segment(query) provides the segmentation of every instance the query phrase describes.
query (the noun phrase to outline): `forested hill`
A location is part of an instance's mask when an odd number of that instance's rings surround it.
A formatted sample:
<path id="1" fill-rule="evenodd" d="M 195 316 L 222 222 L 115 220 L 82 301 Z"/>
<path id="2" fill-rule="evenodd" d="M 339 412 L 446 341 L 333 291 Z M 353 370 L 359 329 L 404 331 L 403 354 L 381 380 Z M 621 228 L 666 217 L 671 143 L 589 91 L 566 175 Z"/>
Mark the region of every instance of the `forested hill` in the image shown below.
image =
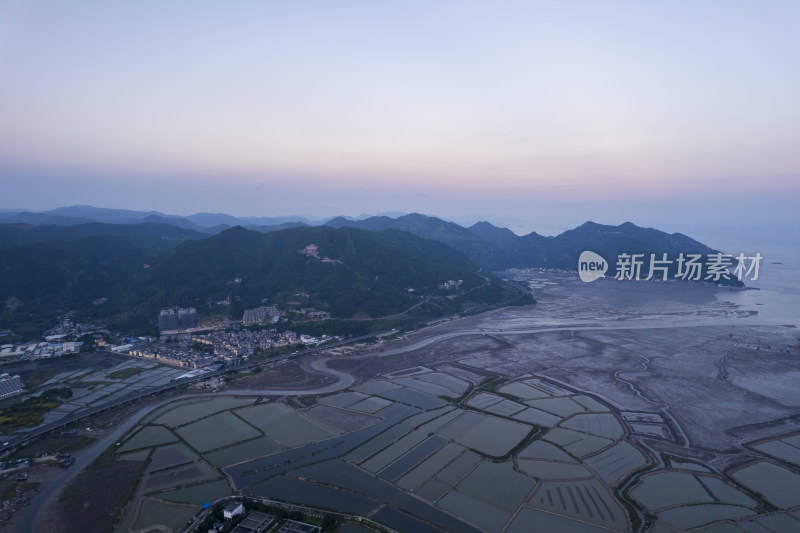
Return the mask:
<path id="1" fill-rule="evenodd" d="M 165 239 L 161 233 L 148 230 L 138 235 L 97 235 L 75 240 L 8 246 L 0 257 L 0 269 L 6 281 L 0 287 L 0 298 L 7 303 L 2 313 L 4 327 L 18 327 L 25 322 L 44 327 L 61 313 L 76 309 L 81 315 L 140 331 L 152 331 L 159 308 L 195 306 L 202 315 L 217 315 L 240 319 L 243 309 L 268 304 L 283 307 L 312 307 L 340 319 L 368 319 L 397 315 L 415 307 L 425 319 L 466 309 L 512 301 L 531 303 L 511 287 L 484 272 L 460 252 L 444 244 L 398 230 L 378 231 L 318 226 L 296 228 L 265 233 L 235 227 L 208 238 L 178 241 Z M 440 286 L 450 280 L 463 281 L 457 288 L 444 289 Z"/>
<path id="2" fill-rule="evenodd" d="M 374 217 L 356 221 L 340 218 L 333 219 L 326 224 L 336 227 L 355 227 L 365 229 L 399 229 L 440 241 L 462 252 L 479 265 L 489 270 L 536 267 L 575 270 L 580 253 L 585 250 L 592 250 L 611 261 L 621 253 L 664 254 L 673 257 L 682 252 L 706 254 L 713 252 L 711 248 L 685 235 L 678 233 L 671 234 L 652 228 L 643 228 L 629 222 L 616 226 L 587 222 L 576 228 L 564 232 L 554 237 L 543 236 L 533 232 L 523 236 L 518 236 L 506 228 L 499 228 L 487 222 L 480 222 L 468 228 L 433 217 L 416 214 L 410 214 L 393 219 L 386 217 Z"/>

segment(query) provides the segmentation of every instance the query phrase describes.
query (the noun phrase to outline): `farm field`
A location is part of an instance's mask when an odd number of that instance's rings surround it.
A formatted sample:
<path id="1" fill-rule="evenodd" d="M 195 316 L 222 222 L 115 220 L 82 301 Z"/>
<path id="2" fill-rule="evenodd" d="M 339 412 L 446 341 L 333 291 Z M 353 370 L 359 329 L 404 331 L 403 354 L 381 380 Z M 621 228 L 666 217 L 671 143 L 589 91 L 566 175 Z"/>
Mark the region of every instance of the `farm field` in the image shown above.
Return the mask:
<path id="1" fill-rule="evenodd" d="M 129 452 L 118 455 L 117 459 L 123 461 L 144 461 L 150 456 L 151 452 L 151 448 L 145 448 L 137 451 Z"/>
<path id="2" fill-rule="evenodd" d="M 655 510 L 681 504 L 694 503 L 713 503 L 714 499 L 700 482 L 695 475 L 681 472 L 661 472 L 643 477 L 631 492 L 631 496 L 650 509 Z"/>
<path id="3" fill-rule="evenodd" d="M 228 482 L 223 479 L 213 481 L 194 485 L 187 487 L 160 492 L 151 495 L 152 497 L 172 502 L 199 505 L 216 500 L 223 497 L 231 495 L 233 492 Z"/>
<path id="4" fill-rule="evenodd" d="M 398 491 L 393 485 L 375 477 L 353 465 L 339 460 L 332 460 L 302 468 L 294 472 L 296 475 L 337 486 L 385 501 L 394 497 Z"/>
<path id="5" fill-rule="evenodd" d="M 498 389 L 499 392 L 517 397 L 523 400 L 528 400 L 539 399 L 549 397 L 549 394 L 531 385 L 521 382 L 514 382 L 505 385 Z"/>
<path id="6" fill-rule="evenodd" d="M 286 404 L 277 402 L 271 403 L 264 403 L 250 407 L 239 409 L 235 412 L 238 416 L 253 426 L 263 431 L 268 430 L 274 423 L 287 416 L 294 414 L 295 410 Z"/>
<path id="7" fill-rule="evenodd" d="M 753 448 L 759 451 L 777 458 L 791 463 L 797 466 L 800 466 L 800 449 L 792 445 L 786 440 L 776 440 L 754 446 Z"/>
<path id="8" fill-rule="evenodd" d="M 741 508 L 747 509 L 751 515 L 759 504 L 748 495 L 717 478 L 707 475 L 672 472 L 661 472 L 644 477 L 631 492 L 631 496 L 650 509 L 656 511 L 660 509 L 674 509 L 677 505 L 681 509 L 699 505 L 721 505 L 717 507 L 708 507 L 709 511 L 716 508 L 717 514 L 728 512 L 738 516 L 730 516 L 730 519 L 745 515 Z M 675 523 L 681 513 L 677 511 L 668 512 L 664 522 Z"/>
<path id="9" fill-rule="evenodd" d="M 179 530 L 188 520 L 192 518 L 197 511 L 198 507 L 184 505 L 158 502 L 148 498 L 144 498 L 141 503 L 137 519 L 135 523 L 134 528 L 138 530 L 147 530 L 154 525 L 161 525 L 173 530 Z"/>
<path id="10" fill-rule="evenodd" d="M 433 372 L 422 374 L 417 376 L 417 379 L 439 385 L 448 389 L 452 393 L 456 395 L 460 395 L 466 392 L 469 387 L 469 383 L 466 381 L 457 377 L 441 372 Z"/>
<path id="11" fill-rule="evenodd" d="M 172 432 L 163 426 L 146 426 L 134 434 L 117 449 L 119 453 L 146 448 L 168 443 L 175 442 L 179 440 Z"/>
<path id="12" fill-rule="evenodd" d="M 495 507 L 483 501 L 464 494 L 457 491 L 451 491 L 439 501 L 439 505 L 457 516 L 462 517 L 468 521 L 485 530 L 491 532 L 500 532 L 511 516 L 511 513 Z"/>
<path id="13" fill-rule="evenodd" d="M 176 431 L 191 447 L 201 452 L 205 452 L 254 438 L 262 435 L 259 431 L 229 411 L 223 411 L 193 423 L 180 427 Z"/>
<path id="14" fill-rule="evenodd" d="M 546 433 L 542 438 L 561 447 L 575 457 L 582 458 L 586 456 L 591 455 L 613 444 L 612 440 L 583 433 L 567 429 L 556 428 Z"/>
<path id="15" fill-rule="evenodd" d="M 143 488 L 145 492 L 150 493 L 166 489 L 177 486 L 194 484 L 214 479 L 220 477 L 219 472 L 203 460 L 185 465 L 149 473 L 145 477 L 142 483 Z"/>
<path id="16" fill-rule="evenodd" d="M 374 424 L 380 421 L 380 417 L 364 412 L 355 412 L 351 410 L 337 408 L 326 405 L 318 404 L 306 410 L 304 414 L 308 417 L 321 424 L 326 428 L 340 434 L 359 430 Z"/>
<path id="17" fill-rule="evenodd" d="M 537 459 L 549 461 L 572 463 L 577 462 L 575 458 L 565 452 L 559 447 L 551 443 L 544 440 L 536 440 L 519 452 L 517 458 Z"/>
<path id="18" fill-rule="evenodd" d="M 733 478 L 757 493 L 763 494 L 766 499 L 780 508 L 787 509 L 800 505 L 800 475 L 782 466 L 770 462 L 762 461 L 737 470 L 732 474 Z"/>
<path id="19" fill-rule="evenodd" d="M 393 481 L 433 453 L 439 450 L 447 442 L 437 437 L 430 437 L 414 448 L 410 451 L 393 462 L 379 473 L 380 477 Z"/>
<path id="20" fill-rule="evenodd" d="M 406 387 L 435 397 L 452 395 L 454 392 L 446 387 L 427 381 L 421 379 L 409 378 L 397 378 L 392 381 L 402 387 Z"/>
<path id="21" fill-rule="evenodd" d="M 446 406 L 421 412 L 410 417 L 404 422 L 412 427 L 417 428 L 435 419 L 441 419 L 445 414 L 454 412 L 461 413 L 461 410 L 456 410 L 451 406 Z"/>
<path id="22" fill-rule="evenodd" d="M 481 410 L 485 409 L 490 406 L 500 402 L 504 399 L 503 398 L 495 395 L 482 392 L 473 396 L 467 401 L 467 405 L 475 408 Z"/>
<path id="23" fill-rule="evenodd" d="M 320 398 L 317 402 L 334 407 L 344 408 L 359 402 L 369 397 L 368 395 L 360 392 L 350 391 L 352 392 L 343 392 Z M 387 390 L 386 392 L 393 390 L 400 387 L 394 387 Z"/>
<path id="24" fill-rule="evenodd" d="M 629 526 L 627 514 L 625 510 L 608 489 L 597 480 L 579 480 L 575 481 L 545 481 L 540 484 L 529 501 L 530 507 L 572 519 L 590 523 L 617 531 L 626 531 Z"/>
<path id="25" fill-rule="evenodd" d="M 507 533 L 530 533 L 531 524 L 535 524 L 541 530 L 550 533 L 608 533 L 608 529 L 570 519 L 566 517 L 549 513 L 526 507 L 522 509 L 514 519 L 506 530 Z"/>
<path id="26" fill-rule="evenodd" d="M 296 412 L 281 419 L 267 429 L 267 434 L 270 438 L 283 445 L 290 448 L 313 442 L 326 439 L 335 434 L 318 423 L 300 413 Z"/>
<path id="27" fill-rule="evenodd" d="M 301 504 L 365 513 L 399 531 L 597 532 L 641 530 L 645 533 L 752 531 L 790 531 L 797 526 L 800 488 L 800 430 L 795 416 L 800 405 L 796 392 L 798 328 L 744 323 L 757 318 L 731 301 L 757 297 L 756 291 L 721 292 L 718 288 L 677 284 L 624 284 L 605 279 L 589 284 L 566 282 L 563 274 L 538 273 L 536 307 L 494 310 L 454 320 L 271 367 L 261 374 L 277 376 L 288 366 L 308 393 L 262 382 L 260 390 L 244 377 L 212 395 L 198 389 L 160 406 L 112 444 L 117 459 L 138 464 L 142 472 L 119 533 L 162 531 L 182 526 L 166 514 L 192 516 L 206 500 L 233 494 L 255 494 Z M 70 384 L 74 395 L 58 409 L 58 416 L 175 376 L 175 372 L 135 365 L 121 357 L 103 369 L 57 375 L 51 385 Z M 526 273 L 515 273 L 524 287 Z"/>
<path id="28" fill-rule="evenodd" d="M 461 445 L 491 456 L 503 456 L 523 440 L 532 430 L 531 426 L 496 417 L 483 415 L 475 423 L 460 434 L 455 440 Z"/>
<path id="29" fill-rule="evenodd" d="M 419 430 L 415 430 L 399 439 L 380 452 L 361 464 L 362 467 L 374 473 L 378 472 L 428 438 L 427 433 Z"/>
<path id="30" fill-rule="evenodd" d="M 371 397 L 351 405 L 349 408 L 353 410 L 366 412 L 367 413 L 374 413 L 392 404 L 392 402 L 383 398 Z"/>
<path id="31" fill-rule="evenodd" d="M 512 418 L 527 423 L 549 428 L 558 424 L 561 420 L 561 418 L 550 413 L 531 407 L 512 415 Z"/>
<path id="32" fill-rule="evenodd" d="M 416 416 L 409 419 L 408 423 L 412 425 L 419 424 L 417 428 L 422 431 L 429 432 L 435 432 L 449 423 L 462 414 L 460 410 L 447 407 L 441 410 L 436 411 L 437 416 L 434 418 L 427 417 L 423 418 L 419 415 Z"/>
<path id="33" fill-rule="evenodd" d="M 476 466 L 481 463 L 481 457 L 475 453 L 470 451 L 465 451 L 441 470 L 435 477 L 440 480 L 450 484 L 455 484 L 460 480 L 470 471 Z"/>
<path id="34" fill-rule="evenodd" d="M 579 464 L 566 464 L 544 460 L 522 459 L 521 458 L 516 460 L 519 470 L 537 479 L 546 480 L 560 480 L 590 478 L 594 477 L 594 474 L 584 466 Z"/>
<path id="35" fill-rule="evenodd" d="M 348 460 L 357 463 L 361 463 L 381 450 L 388 447 L 397 440 L 410 432 L 412 429 L 404 424 L 399 424 L 388 429 L 388 430 L 363 444 L 347 455 Z"/>
<path id="36" fill-rule="evenodd" d="M 614 485 L 632 473 L 648 464 L 648 460 L 641 452 L 628 442 L 624 441 L 620 441 L 609 448 L 599 453 L 584 460 L 584 463 L 598 473 L 603 480 L 610 485 Z"/>
<path id="37" fill-rule="evenodd" d="M 200 457 L 182 442 L 155 448 L 152 454 L 150 465 L 151 471 L 155 471 L 197 461 Z"/>
<path id="38" fill-rule="evenodd" d="M 526 406 L 510 400 L 505 399 L 490 406 L 485 409 L 487 412 L 499 415 L 505 417 L 511 417 L 515 414 L 527 409 Z"/>
<path id="39" fill-rule="evenodd" d="M 561 427 L 583 432 L 614 440 L 621 438 L 624 434 L 624 430 L 617 419 L 611 414 L 578 414 L 571 417 L 567 420 L 561 423 Z"/>
<path id="40" fill-rule="evenodd" d="M 548 398 L 529 400 L 524 403 L 530 406 L 542 410 L 561 417 L 568 417 L 574 414 L 581 413 L 587 411 L 586 407 L 570 398 L 571 397 L 562 397 L 558 398 Z"/>
<path id="41" fill-rule="evenodd" d="M 120 458 L 136 456 L 149 464 L 140 486 L 140 507 L 133 526 L 168 526 L 167 511 L 178 509 L 178 516 L 188 516 L 206 502 L 237 493 L 219 470 L 234 468 L 249 493 L 266 496 L 280 492 L 281 498 L 325 509 L 338 509 L 367 514 L 389 504 L 375 516 L 424 531 L 430 528 L 397 503 L 401 494 L 413 494 L 420 499 L 402 501 L 442 523 L 452 519 L 434 509 L 438 506 L 485 532 L 524 532 L 527 519 L 556 532 L 629 531 L 632 519 L 612 490 L 635 472 L 645 472 L 629 491 L 634 501 L 654 514 L 665 531 L 680 531 L 727 521 L 752 520 L 759 503 L 732 483 L 708 474 L 666 470 L 646 472 L 653 460 L 626 439 L 626 422 L 597 400 L 536 379 L 506 383 L 496 390 L 519 401 L 480 390 L 465 398 L 463 405 L 447 405 L 432 394 L 446 388 L 453 395 L 470 388 L 466 381 L 428 370 L 383 381 L 369 381 L 345 391 L 324 396 L 302 410 L 280 401 L 257 403 L 250 399 L 231 397 L 175 402 L 173 409 L 163 408 L 119 447 Z M 800 504 L 787 490 L 800 491 L 800 479 L 785 468 L 763 461 L 734 472 L 736 480 L 780 507 Z M 797 449 L 785 439 L 757 444 L 753 449 L 789 461 Z M 500 463 L 487 459 L 503 457 L 526 439 L 530 441 Z M 249 480 L 247 466 L 260 461 L 264 466 L 252 470 L 261 473 Z M 777 482 L 781 488 L 766 486 Z"/>
<path id="42" fill-rule="evenodd" d="M 164 425 L 173 428 L 179 427 L 213 414 L 234 408 L 252 404 L 254 399 L 228 397 L 220 397 L 205 401 L 199 401 L 180 406 L 165 413 L 155 420 L 154 423 Z"/>
<path id="43" fill-rule="evenodd" d="M 205 458 L 216 466 L 220 468 L 254 459 L 277 452 L 284 449 L 282 446 L 268 437 L 260 437 L 211 452 L 205 454 Z"/>
<path id="44" fill-rule="evenodd" d="M 536 485 L 536 481 L 530 477 L 519 473 L 514 470 L 513 463 L 509 461 L 498 463 L 483 461 L 460 482 L 456 485 L 456 489 L 460 492 L 481 500 L 495 507 L 511 512 L 515 511 L 525 500 Z"/>
<path id="45" fill-rule="evenodd" d="M 411 388 L 400 388 L 381 394 L 381 397 L 394 401 L 414 406 L 423 410 L 427 410 L 442 407 L 446 405 L 445 401 L 433 395 L 427 394 Z"/>
<path id="46" fill-rule="evenodd" d="M 375 380 L 373 381 L 368 381 L 362 384 L 352 387 L 352 391 L 362 393 L 368 395 L 376 395 L 400 388 L 400 386 L 387 381 Z"/>
<path id="47" fill-rule="evenodd" d="M 406 490 L 418 489 L 422 484 L 429 480 L 464 451 L 464 448 L 454 443 L 448 443 L 404 475 L 397 482 L 398 486 Z"/>
<path id="48" fill-rule="evenodd" d="M 436 432 L 438 436 L 450 440 L 455 440 L 462 434 L 471 428 L 481 420 L 482 416 L 481 414 L 473 411 L 463 411 L 459 410 L 458 416 L 453 418 Z"/>
<path id="49" fill-rule="evenodd" d="M 800 435 L 786 422 L 763 435 L 738 419 L 726 429 L 741 445 L 735 449 L 716 418 L 723 407 L 698 412 L 694 402 L 728 394 L 712 380 L 693 385 L 680 381 L 680 372 L 703 365 L 705 375 L 716 376 L 719 369 L 707 353 L 724 347 L 737 365 L 738 335 L 754 335 L 750 345 L 758 344 L 755 330 L 686 328 L 629 330 L 622 327 L 637 311 L 626 308 L 614 317 L 613 330 L 596 327 L 539 332 L 562 318 L 533 319 L 522 311 L 501 311 L 502 327 L 487 327 L 497 319 L 491 313 L 438 327 L 442 337 L 411 334 L 405 339 L 377 343 L 375 348 L 328 359 L 329 368 L 354 377 L 340 389 L 282 398 L 280 394 L 240 397 L 233 392 L 175 400 L 143 420 L 115 451 L 120 459 L 135 459 L 145 466 L 128 529 L 162 530 L 165 510 L 175 505 L 181 514 L 195 513 L 205 501 L 233 494 L 254 494 L 324 509 L 340 509 L 369 516 L 401 531 L 586 532 L 630 531 L 646 521 L 645 533 L 775 529 L 797 523 Z M 74 401 L 117 392 L 110 382 L 94 391 L 82 386 Z M 727 375 L 733 380 L 754 379 L 739 367 Z M 777 402 L 768 407 L 785 418 L 791 415 Z M 761 343 L 761 358 L 786 356 L 771 352 Z M 681 382 L 685 395 L 666 394 Z M 470 334 L 461 335 L 465 324 L 475 325 Z M 607 313 L 607 301 L 595 303 Z M 511 332 L 511 327 L 533 333 Z"/>
<path id="50" fill-rule="evenodd" d="M 751 516 L 755 514 L 754 510 L 743 507 L 719 504 L 701 504 L 681 507 L 664 511 L 658 514 L 659 519 L 675 529 L 679 531 L 684 531 L 718 521 L 727 520 L 735 520 L 742 517 Z"/>

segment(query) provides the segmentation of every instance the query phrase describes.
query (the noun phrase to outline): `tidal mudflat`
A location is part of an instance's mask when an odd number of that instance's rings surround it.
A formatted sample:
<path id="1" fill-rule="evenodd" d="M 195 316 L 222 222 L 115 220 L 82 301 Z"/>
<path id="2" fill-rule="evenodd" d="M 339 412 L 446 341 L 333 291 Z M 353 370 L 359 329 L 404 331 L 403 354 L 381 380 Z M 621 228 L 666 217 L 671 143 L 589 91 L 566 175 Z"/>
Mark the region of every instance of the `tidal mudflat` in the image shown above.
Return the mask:
<path id="1" fill-rule="evenodd" d="M 525 531 L 536 527 L 560 531 L 697 531 L 775 529 L 798 521 L 800 424 L 795 418 L 800 399 L 787 388 L 786 378 L 800 373 L 797 329 L 760 323 L 756 314 L 728 302 L 721 288 L 680 284 L 621 285 L 614 281 L 590 287 L 556 275 L 535 294 L 541 303 L 528 308 L 508 309 L 442 324 L 352 355 L 329 358 L 328 367 L 353 378 L 340 391 L 274 398 L 272 389 L 224 392 L 229 396 L 162 407 L 156 417 L 148 417 L 119 445 L 120 456 L 130 459 L 132 453 L 149 464 L 121 529 L 167 526 L 165 509 L 200 510 L 201 500 L 244 493 L 328 510 L 367 515 L 401 531 Z M 167 487 L 165 472 L 181 479 Z"/>

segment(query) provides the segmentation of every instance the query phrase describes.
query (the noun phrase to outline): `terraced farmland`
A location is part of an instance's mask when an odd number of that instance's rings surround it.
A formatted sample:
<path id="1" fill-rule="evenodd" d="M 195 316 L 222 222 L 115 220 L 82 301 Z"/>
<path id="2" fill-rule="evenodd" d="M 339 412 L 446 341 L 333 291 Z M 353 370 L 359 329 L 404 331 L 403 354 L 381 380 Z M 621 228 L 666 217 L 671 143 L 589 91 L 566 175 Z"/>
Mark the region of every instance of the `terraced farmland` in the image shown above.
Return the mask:
<path id="1" fill-rule="evenodd" d="M 465 380 L 419 366 L 412 371 L 356 385 L 352 389 L 320 397 L 302 410 L 280 401 L 258 403 L 246 398 L 193 399 L 160 409 L 119 446 L 120 459 L 136 454 L 149 463 L 139 488 L 140 510 L 127 521 L 135 527 L 169 527 L 168 509 L 187 516 L 202 503 L 242 491 L 325 509 L 372 515 L 390 525 L 434 533 L 445 527 L 456 530 L 522 533 L 533 523 L 552 532 L 629 531 L 633 519 L 619 498 L 619 489 L 632 475 L 643 472 L 629 490 L 634 503 L 657 517 L 656 531 L 672 532 L 729 522 L 742 524 L 756 519 L 760 503 L 728 478 L 684 469 L 691 463 L 672 460 L 656 471 L 648 471 L 656 462 L 645 450 L 631 443 L 629 421 L 596 399 L 537 378 L 504 383 L 496 389 L 481 390 Z M 734 479 L 780 508 L 800 505 L 800 477 L 782 466 L 761 460 L 733 473 Z M 795 457 L 797 438 L 758 443 L 753 449 L 790 463 Z M 439 396 L 455 397 L 470 392 L 461 402 L 443 401 Z"/>

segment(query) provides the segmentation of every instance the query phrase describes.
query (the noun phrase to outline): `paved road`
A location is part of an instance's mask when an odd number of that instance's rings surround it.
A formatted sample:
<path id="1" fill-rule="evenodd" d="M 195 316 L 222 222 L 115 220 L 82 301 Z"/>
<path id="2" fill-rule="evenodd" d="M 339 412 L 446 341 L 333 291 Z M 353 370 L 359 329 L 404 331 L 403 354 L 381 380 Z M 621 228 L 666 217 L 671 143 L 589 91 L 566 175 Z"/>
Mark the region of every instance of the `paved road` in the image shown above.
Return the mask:
<path id="1" fill-rule="evenodd" d="M 392 333 L 394 330 L 385 332 L 365 335 L 330 344 L 302 350 L 294 353 L 273 357 L 264 361 L 256 361 L 233 367 L 227 367 L 191 378 L 178 379 L 166 384 L 153 388 L 136 391 L 116 400 L 70 414 L 54 422 L 38 427 L 19 435 L 9 438 L 0 450 L 0 454 L 7 454 L 18 446 L 49 432 L 61 429 L 73 423 L 108 410 L 113 409 L 131 402 L 169 390 L 182 387 L 199 379 L 209 379 L 216 376 L 220 376 L 232 370 L 244 370 L 258 366 L 306 356 L 335 347 L 362 341 L 369 338 L 378 337 Z"/>
<path id="2" fill-rule="evenodd" d="M 330 393 L 345 389 L 352 385 L 354 381 L 354 377 L 350 374 L 329 368 L 327 365 L 328 358 L 314 360 L 310 363 L 310 367 L 322 374 L 332 376 L 338 379 L 335 383 L 313 389 L 243 389 L 239 390 L 235 389 L 230 389 L 217 394 L 238 395 L 258 395 L 281 396 L 317 395 Z"/>
<path id="3" fill-rule="evenodd" d="M 441 341 L 463 336 L 480 335 L 523 335 L 564 331 L 593 331 L 614 330 L 659 329 L 683 327 L 732 326 L 760 325 L 730 320 L 688 323 L 652 324 L 633 323 L 625 325 L 603 326 L 594 326 L 582 325 L 512 329 L 492 328 L 465 330 L 435 335 L 406 346 L 362 355 L 349 357 L 356 359 L 378 356 L 382 357 L 406 353 Z M 139 410 L 111 432 L 81 452 L 74 465 L 50 482 L 35 499 L 36 504 L 28 508 L 20 529 L 23 533 L 31 533 L 42 530 L 35 528 L 36 509 L 43 508 L 56 498 L 62 487 L 139 421 L 147 413 L 165 404 L 180 399 L 183 395 L 169 398 Z M 259 390 L 247 389 L 222 391 L 216 395 L 259 396 L 291 396 L 325 394 L 345 389 L 353 384 L 354 379 L 352 375 L 327 367 L 328 358 L 311 361 L 310 365 L 313 369 L 323 374 L 333 376 L 337 379 L 336 383 L 313 389 L 263 389 Z"/>
<path id="4" fill-rule="evenodd" d="M 646 323 L 632 323 L 625 325 L 601 326 L 578 325 L 549 327 L 540 327 L 519 329 L 483 328 L 445 333 L 429 337 L 409 345 L 377 352 L 351 357 L 353 359 L 373 357 L 377 356 L 382 357 L 401 354 L 416 350 L 438 342 L 464 336 L 474 336 L 495 335 L 499 336 L 514 335 L 524 335 L 564 331 L 642 330 L 647 329 L 671 329 L 688 327 L 751 326 L 757 326 L 764 325 L 754 322 L 741 322 L 730 320 L 725 321 L 703 322 L 672 322 L 668 324 Z"/>
<path id="5" fill-rule="evenodd" d="M 28 507 L 20 524 L 20 532 L 27 533 L 44 531 L 43 527 L 37 527 L 37 511 L 46 507 L 57 499 L 62 489 L 78 474 L 118 440 L 147 414 L 166 404 L 187 396 L 194 397 L 198 396 L 185 394 L 170 397 L 140 409 L 107 434 L 76 454 L 75 463 L 49 482 L 35 498 L 32 505 Z M 354 377 L 347 373 L 327 368 L 327 358 L 311 361 L 310 366 L 316 371 L 336 378 L 337 382 L 314 389 L 295 389 L 225 390 L 214 395 L 247 396 L 289 396 L 325 394 L 345 389 L 354 383 Z"/>
<path id="6" fill-rule="evenodd" d="M 31 506 L 27 509 L 20 525 L 20 532 L 31 533 L 35 531 L 44 531 L 44 528 L 35 528 L 38 509 L 42 509 L 57 497 L 63 487 L 101 454 L 106 449 L 114 443 L 127 431 L 137 423 L 146 413 L 176 399 L 172 397 L 142 408 L 128 418 L 108 434 L 102 437 L 76 455 L 74 464 L 66 469 L 54 479 L 48 483 L 34 499 Z"/>

